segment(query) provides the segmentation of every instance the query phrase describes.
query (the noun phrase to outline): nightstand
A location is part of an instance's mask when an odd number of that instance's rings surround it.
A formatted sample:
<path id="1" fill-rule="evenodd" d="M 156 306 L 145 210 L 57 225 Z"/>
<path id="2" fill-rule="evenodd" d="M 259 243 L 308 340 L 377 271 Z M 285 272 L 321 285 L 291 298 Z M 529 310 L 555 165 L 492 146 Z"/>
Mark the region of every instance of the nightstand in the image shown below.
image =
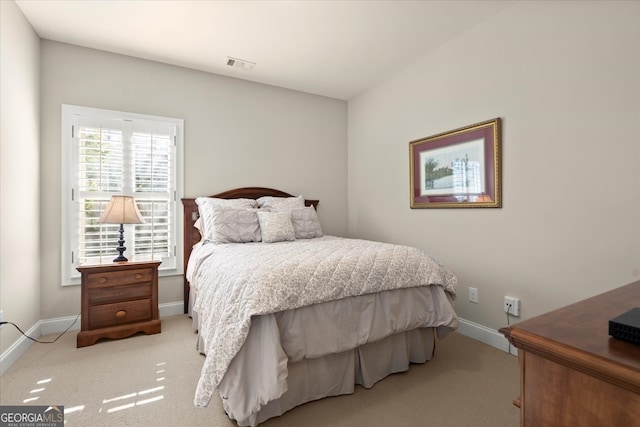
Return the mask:
<path id="1" fill-rule="evenodd" d="M 151 262 L 127 262 L 80 266 L 76 269 L 81 273 L 81 330 L 77 336 L 77 347 L 93 345 L 101 338 L 118 339 L 128 337 L 139 332 L 154 334 L 162 332 L 158 311 L 158 268 L 160 261 Z"/>

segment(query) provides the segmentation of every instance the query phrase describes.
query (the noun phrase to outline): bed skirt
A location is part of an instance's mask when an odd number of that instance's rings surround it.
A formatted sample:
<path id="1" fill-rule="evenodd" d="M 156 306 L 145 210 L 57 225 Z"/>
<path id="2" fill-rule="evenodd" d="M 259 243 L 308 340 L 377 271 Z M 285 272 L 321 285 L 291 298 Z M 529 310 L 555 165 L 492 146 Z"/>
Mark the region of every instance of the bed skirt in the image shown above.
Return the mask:
<path id="1" fill-rule="evenodd" d="M 353 393 L 357 383 L 368 389 L 390 374 L 407 371 L 411 363 L 424 363 L 432 358 L 435 346 L 435 328 L 422 328 L 396 334 L 375 342 L 365 344 L 355 349 L 314 359 L 303 359 L 297 362 L 287 364 L 286 387 L 286 391 L 278 398 L 263 404 L 258 411 L 243 419 L 237 419 L 234 413 L 235 397 L 227 392 L 232 384 L 225 384 L 226 376 L 220 385 L 223 406 L 229 417 L 236 420 L 239 426 L 255 426 L 271 418 L 279 416 L 295 407 L 311 401 L 327 397 Z M 237 377 L 228 381 L 235 382 Z"/>

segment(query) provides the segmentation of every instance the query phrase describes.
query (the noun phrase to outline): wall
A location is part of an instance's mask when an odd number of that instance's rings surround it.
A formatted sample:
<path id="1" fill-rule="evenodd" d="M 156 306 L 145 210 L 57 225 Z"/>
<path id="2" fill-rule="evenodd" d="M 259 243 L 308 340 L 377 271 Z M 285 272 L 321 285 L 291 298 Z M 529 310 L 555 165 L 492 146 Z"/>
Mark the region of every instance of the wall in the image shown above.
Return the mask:
<path id="1" fill-rule="evenodd" d="M 638 127 L 640 120 L 640 57 L 637 50 L 640 37 L 640 2 L 519 2 L 411 65 L 383 83 L 349 102 L 348 221 L 350 235 L 419 246 L 451 268 L 459 278 L 459 296 L 455 307 L 462 318 L 496 330 L 507 323 L 502 304 L 504 295 L 522 298 L 521 320 L 640 279 L 640 195 Z M 503 118 L 503 209 L 409 209 L 409 141 L 497 117 Z M 479 289 L 479 305 L 467 302 L 470 285 Z"/>
<path id="2" fill-rule="evenodd" d="M 42 213 L 42 284 L 43 302 L 41 318 L 46 319 L 77 314 L 80 309 L 80 290 L 78 286 L 60 286 L 60 272 L 61 198 L 60 194 L 61 162 L 60 137 L 62 103 L 184 119 L 185 157 L 185 197 L 209 195 L 232 188 L 246 186 L 263 186 L 281 189 L 290 193 L 320 200 L 319 214 L 324 231 L 328 234 L 345 235 L 347 230 L 346 219 L 346 127 L 347 107 L 346 102 L 105 52 L 44 40 L 41 45 L 42 183 L 41 202 L 46 208 Z M 182 276 L 162 277 L 159 284 L 159 303 L 182 301 Z"/>
<path id="3" fill-rule="evenodd" d="M 0 308 L 4 313 L 4 320 L 13 322 L 26 331 L 35 325 L 40 319 L 40 273 L 39 262 L 40 244 L 39 221 L 40 208 L 39 197 L 40 186 L 39 159 L 39 63 L 40 43 L 37 35 L 13 1 L 0 1 L 0 237 Z M 12 325 L 4 325 L 0 335 L 0 354 L 4 353 L 21 335 Z M 4 372 L 4 367 L 0 367 L 0 372 Z"/>

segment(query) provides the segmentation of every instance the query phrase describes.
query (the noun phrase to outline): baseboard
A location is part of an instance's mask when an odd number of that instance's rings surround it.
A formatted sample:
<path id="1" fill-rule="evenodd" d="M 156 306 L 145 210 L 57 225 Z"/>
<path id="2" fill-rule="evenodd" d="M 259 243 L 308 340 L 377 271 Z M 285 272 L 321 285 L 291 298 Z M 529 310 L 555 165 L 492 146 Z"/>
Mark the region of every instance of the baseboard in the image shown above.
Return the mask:
<path id="1" fill-rule="evenodd" d="M 472 338 L 498 349 L 513 355 L 517 355 L 517 350 L 515 347 L 511 346 L 507 339 L 500 333 L 496 330 L 487 327 L 461 318 L 458 319 L 460 323 L 457 332 L 468 337 Z"/>
<path id="2" fill-rule="evenodd" d="M 80 320 L 79 315 L 49 319 L 40 320 L 30 329 L 25 334 L 37 340 L 44 335 L 59 333 L 66 331 L 76 331 L 80 330 Z M 0 355 L 0 376 L 4 374 L 28 349 L 35 342 L 22 335 L 16 342 Z M 159 304 L 159 317 L 162 318 L 183 314 L 184 308 L 183 301 L 169 303 Z"/>
<path id="3" fill-rule="evenodd" d="M 159 316 L 161 319 L 167 317 L 184 314 L 184 303 L 181 301 L 177 302 L 159 304 Z"/>
<path id="4" fill-rule="evenodd" d="M 20 336 L 20 338 L 13 343 L 7 350 L 0 355 L 0 376 L 4 374 L 27 350 L 34 342 L 24 336 Z M 25 332 L 27 335 L 36 339 L 42 335 L 40 332 L 40 326 L 41 322 L 39 321 L 31 328 Z M 5 329 L 8 325 L 4 325 Z"/>

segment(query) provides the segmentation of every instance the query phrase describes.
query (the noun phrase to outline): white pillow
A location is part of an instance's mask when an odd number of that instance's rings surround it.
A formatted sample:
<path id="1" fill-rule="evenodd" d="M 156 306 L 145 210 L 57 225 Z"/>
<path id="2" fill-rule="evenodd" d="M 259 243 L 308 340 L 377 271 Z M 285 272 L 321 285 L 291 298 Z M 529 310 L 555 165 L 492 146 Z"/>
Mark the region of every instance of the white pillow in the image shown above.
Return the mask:
<path id="1" fill-rule="evenodd" d="M 297 208 L 301 208 L 305 207 L 305 200 L 302 196 L 292 197 L 282 197 L 264 196 L 257 199 L 258 206 L 262 209 L 269 210 L 288 210 Z"/>
<path id="2" fill-rule="evenodd" d="M 225 199 L 205 197 L 199 197 L 195 200 L 198 207 L 201 220 L 201 226 L 200 231 L 203 236 L 205 241 L 213 241 L 213 214 L 215 209 L 246 209 L 257 208 L 257 202 L 253 199 Z"/>
<path id="3" fill-rule="evenodd" d="M 323 236 L 318 216 L 316 210 L 312 207 L 307 207 L 303 208 L 293 209 L 291 211 L 292 222 L 296 239 L 309 239 Z"/>
<path id="4" fill-rule="evenodd" d="M 260 226 L 262 241 L 266 243 L 270 243 L 284 241 L 291 241 L 295 240 L 295 233 L 291 218 L 291 211 L 273 212 L 266 212 L 258 211 L 257 214 Z"/>

